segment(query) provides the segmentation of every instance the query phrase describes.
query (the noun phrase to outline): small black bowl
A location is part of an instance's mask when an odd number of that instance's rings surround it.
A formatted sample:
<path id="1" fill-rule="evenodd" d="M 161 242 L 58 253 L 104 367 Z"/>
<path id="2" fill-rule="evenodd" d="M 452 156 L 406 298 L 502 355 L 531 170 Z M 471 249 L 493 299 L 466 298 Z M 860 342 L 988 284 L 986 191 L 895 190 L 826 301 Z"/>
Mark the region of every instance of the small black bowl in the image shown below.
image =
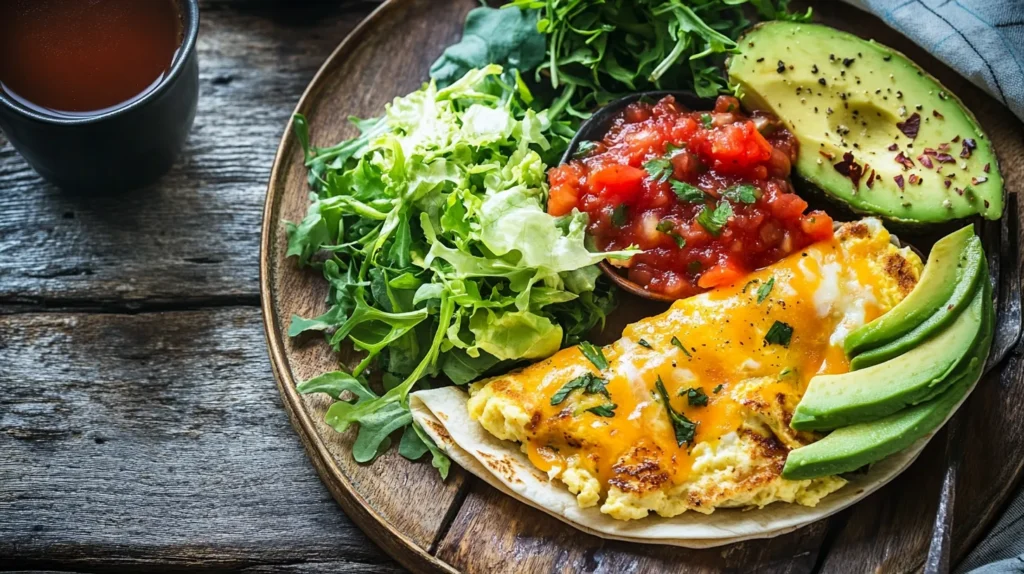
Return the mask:
<path id="1" fill-rule="evenodd" d="M 87 191 L 121 191 L 143 186 L 156 180 L 170 168 L 183 146 L 194 120 L 198 97 L 198 65 L 195 48 L 199 25 L 198 0 L 178 0 L 183 25 L 182 42 L 164 79 L 155 89 L 133 102 L 98 115 L 80 118 L 45 115 L 27 107 L 0 92 L 0 128 L 14 147 L 41 176 L 64 189 Z"/>
<path id="2" fill-rule="evenodd" d="M 609 103 L 596 111 L 581 126 L 561 160 L 561 165 L 572 161 L 581 142 L 586 141 L 597 141 L 603 139 L 612 126 L 615 119 L 628 105 L 644 99 L 656 102 L 667 96 L 673 96 L 677 102 L 691 110 L 713 110 L 716 100 L 713 98 L 702 98 L 690 92 L 684 91 L 654 91 L 632 94 Z M 667 302 L 675 302 L 676 298 L 651 291 L 631 281 L 620 273 L 619 269 L 603 260 L 598 267 L 619 287 L 636 296 L 656 301 Z"/>

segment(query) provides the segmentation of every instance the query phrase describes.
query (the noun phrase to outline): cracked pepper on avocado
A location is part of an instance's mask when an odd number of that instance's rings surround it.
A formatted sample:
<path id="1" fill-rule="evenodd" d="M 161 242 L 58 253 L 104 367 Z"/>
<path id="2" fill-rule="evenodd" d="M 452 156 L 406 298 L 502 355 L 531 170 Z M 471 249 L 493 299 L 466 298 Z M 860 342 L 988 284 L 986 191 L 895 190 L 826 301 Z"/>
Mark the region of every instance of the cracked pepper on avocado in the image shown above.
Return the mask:
<path id="1" fill-rule="evenodd" d="M 518 1 L 470 12 L 462 41 L 445 50 L 422 89 L 388 103 L 378 118 L 354 121 L 359 137 L 320 148 L 300 115 L 293 122 L 309 171 L 312 203 L 303 221 L 288 225 L 288 255 L 323 274 L 331 288 L 322 315 L 291 320 L 290 336 L 319 332 L 335 350 L 348 345 L 363 353 L 358 363 L 301 383 L 298 391 L 332 396 L 324 420 L 340 433 L 354 429 L 353 458 L 367 464 L 396 442 L 399 453 L 412 460 L 427 456 L 445 478 L 453 460 L 506 493 L 589 532 L 626 540 L 704 546 L 782 533 L 853 504 L 906 468 L 977 383 L 991 344 L 994 312 L 984 250 L 970 224 L 930 245 L 917 235 L 933 224 L 1002 215 L 1003 185 L 991 142 L 957 98 L 902 54 L 787 11 L 785 0 L 750 2 L 763 21 L 750 29 L 740 1 L 707 0 L 698 7 L 670 0 Z M 626 314 L 635 306 L 596 265 L 603 261 L 643 293 L 676 299 L 669 309 L 611 333 L 604 318 L 619 305 Z M 594 142 L 573 139 L 593 111 L 631 93 L 662 90 L 622 108 Z M 689 110 L 672 93 L 694 92 L 707 106 Z M 864 217 L 839 223 L 837 205 Z M 902 223 L 899 240 L 886 229 L 886 221 Z M 929 252 L 926 263 L 907 244 Z"/>

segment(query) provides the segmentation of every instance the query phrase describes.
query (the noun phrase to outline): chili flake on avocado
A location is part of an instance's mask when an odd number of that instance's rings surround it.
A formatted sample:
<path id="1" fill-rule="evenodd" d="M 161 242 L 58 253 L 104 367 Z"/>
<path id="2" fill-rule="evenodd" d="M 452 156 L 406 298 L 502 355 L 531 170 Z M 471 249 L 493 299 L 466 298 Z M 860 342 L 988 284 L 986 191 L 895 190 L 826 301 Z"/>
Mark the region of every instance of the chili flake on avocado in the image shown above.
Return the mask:
<path id="1" fill-rule="evenodd" d="M 820 211 L 804 214 L 808 204 L 794 193 L 788 178 L 798 142 L 774 117 L 761 114 L 744 116 L 735 97 L 720 96 L 712 112 L 695 112 L 686 109 L 669 96 L 656 103 L 636 102 L 624 110 L 601 142 L 592 142 L 573 161 L 548 172 L 551 186 L 548 210 L 552 215 L 564 215 L 577 208 L 590 216 L 588 229 L 600 250 L 616 250 L 635 245 L 644 251 L 624 263 L 630 280 L 655 292 L 683 298 L 720 285 L 727 285 L 755 269 L 765 267 L 814 242 L 832 237 L 832 218 Z"/>

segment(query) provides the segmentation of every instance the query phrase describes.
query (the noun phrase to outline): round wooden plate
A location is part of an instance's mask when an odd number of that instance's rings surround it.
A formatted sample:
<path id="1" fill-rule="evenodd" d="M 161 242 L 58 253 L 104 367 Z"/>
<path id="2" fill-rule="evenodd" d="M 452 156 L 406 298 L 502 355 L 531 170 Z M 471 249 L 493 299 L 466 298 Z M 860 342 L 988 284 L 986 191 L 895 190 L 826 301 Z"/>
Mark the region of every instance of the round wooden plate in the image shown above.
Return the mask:
<path id="1" fill-rule="evenodd" d="M 301 149 L 288 123 L 269 180 L 263 224 L 260 260 L 263 315 L 272 365 L 286 409 L 322 479 L 349 516 L 388 553 L 416 572 L 549 572 L 554 571 L 649 572 L 679 571 L 860 572 L 868 571 L 899 572 L 919 569 L 924 560 L 945 466 L 942 434 L 911 469 L 879 492 L 837 516 L 771 540 L 751 541 L 716 549 L 696 550 L 608 541 L 585 535 L 542 513 L 510 499 L 455 467 L 444 483 L 429 464 L 409 462 L 392 450 L 369 465 L 356 464 L 349 455 L 354 433 L 338 434 L 321 421 L 329 400 L 319 396 L 298 396 L 295 383 L 345 365 L 346 358 L 333 354 L 320 337 L 291 339 L 285 334 L 291 315 L 314 316 L 325 311 L 326 284 L 318 272 L 298 269 L 294 261 L 285 258 L 286 238 L 282 222 L 301 220 L 308 206 L 308 191 Z M 466 12 L 479 5 L 478 0 L 389 0 L 343 41 L 311 82 L 296 109 L 308 118 L 314 145 L 326 146 L 356 134 L 345 118 L 377 116 L 391 99 L 417 89 L 444 48 L 458 39 Z M 963 555 L 991 523 L 1022 473 L 1024 445 L 1022 366 L 1018 347 L 1004 366 L 984 379 L 964 409 L 966 449 L 957 488 L 954 557 Z M 815 4 L 816 20 L 880 41 L 902 51 L 938 77 L 973 109 L 995 143 L 1010 193 L 1019 191 L 1024 180 L 1024 131 L 1020 122 L 1000 105 L 876 19 L 835 1 Z M 664 306 L 634 299 L 625 301 L 617 321 L 605 332 L 613 340 L 626 320 L 659 312 Z"/>

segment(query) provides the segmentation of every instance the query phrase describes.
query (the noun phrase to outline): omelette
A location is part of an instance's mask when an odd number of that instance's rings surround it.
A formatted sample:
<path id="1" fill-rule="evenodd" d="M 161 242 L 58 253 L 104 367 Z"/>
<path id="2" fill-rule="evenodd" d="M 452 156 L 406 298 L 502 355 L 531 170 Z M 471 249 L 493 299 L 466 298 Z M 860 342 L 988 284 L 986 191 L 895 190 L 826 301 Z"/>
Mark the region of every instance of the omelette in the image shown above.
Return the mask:
<path id="1" fill-rule="evenodd" d="M 624 521 L 642 519 L 652 513 L 671 518 L 691 510 L 707 515 L 719 508 L 748 508 L 783 502 L 812 507 L 847 483 L 839 476 L 793 481 L 780 477 L 788 452 L 821 438 L 817 434 L 793 431 L 788 423 L 812 376 L 850 371 L 842 345 L 847 334 L 889 310 L 914 289 L 924 264 L 909 248 L 898 248 L 878 219 L 868 219 L 839 226 L 832 239 L 816 243 L 729 286 L 675 302 L 667 312 L 627 326 L 619 340 L 603 348 L 572 346 L 535 365 L 472 385 L 466 408 L 469 418 L 495 438 L 516 443 L 535 470 L 573 494 L 580 509 L 595 508 L 611 518 Z M 431 434 L 444 444 L 445 432 L 436 428 Z"/>

